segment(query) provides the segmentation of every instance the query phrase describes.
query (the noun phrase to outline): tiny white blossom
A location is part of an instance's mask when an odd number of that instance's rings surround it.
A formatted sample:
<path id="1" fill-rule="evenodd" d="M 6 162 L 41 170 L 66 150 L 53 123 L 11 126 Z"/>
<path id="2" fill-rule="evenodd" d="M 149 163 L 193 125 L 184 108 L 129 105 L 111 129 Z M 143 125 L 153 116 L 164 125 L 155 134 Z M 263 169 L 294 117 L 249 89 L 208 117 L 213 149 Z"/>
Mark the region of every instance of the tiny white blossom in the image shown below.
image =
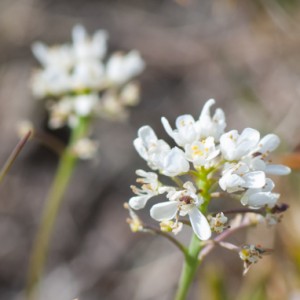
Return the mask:
<path id="1" fill-rule="evenodd" d="M 273 181 L 271 179 L 267 178 L 264 186 L 260 188 L 251 188 L 247 190 L 244 194 L 241 199 L 241 203 L 255 209 L 260 208 L 267 205 L 269 207 L 273 207 L 276 203 L 280 196 L 279 194 L 275 193 L 272 192 L 273 189 L 275 185 Z"/>
<path id="2" fill-rule="evenodd" d="M 68 120 L 73 111 L 73 103 L 72 99 L 68 97 L 64 97 L 61 101 L 49 103 L 49 111 L 51 112 L 50 116 L 49 125 L 50 128 L 55 129 L 61 127 L 68 122 Z"/>
<path id="3" fill-rule="evenodd" d="M 147 172 L 142 170 L 138 170 L 137 169 L 136 174 L 141 177 L 137 179 L 138 183 L 142 184 L 141 188 L 140 189 L 135 186 L 131 186 L 132 192 L 138 196 L 131 197 L 129 201 L 129 206 L 136 210 L 144 208 L 149 199 L 157 195 L 158 195 L 158 189 L 160 185 L 157 174 L 152 172 Z"/>
<path id="4" fill-rule="evenodd" d="M 256 148 L 247 156 L 242 159 L 243 161 L 247 163 L 252 170 L 258 170 L 263 171 L 268 174 L 279 175 L 288 175 L 291 171 L 289 167 L 283 165 L 279 165 L 271 164 L 267 161 L 269 154 L 277 148 L 280 142 L 280 140 L 278 136 L 274 134 L 268 134 L 260 140 Z"/>
<path id="5" fill-rule="evenodd" d="M 184 153 L 180 148 L 174 147 L 169 151 L 164 153 L 162 157 L 162 161 L 161 170 L 160 170 L 164 175 L 172 177 L 188 172 L 190 168 L 189 162 L 188 162 Z"/>
<path id="6" fill-rule="evenodd" d="M 155 170 L 162 168 L 162 160 L 165 156 L 170 150 L 170 146 L 164 141 L 158 139 L 153 129 L 149 126 L 142 126 L 138 131 L 138 138 L 135 139 L 133 143 L 136 150 L 143 159 L 147 161 L 148 165 Z"/>
<path id="7" fill-rule="evenodd" d="M 88 116 L 92 114 L 99 100 L 98 101 L 98 96 L 95 94 L 89 94 L 85 95 L 80 95 L 73 97 L 73 104 L 74 112 L 79 116 Z"/>
<path id="8" fill-rule="evenodd" d="M 121 103 L 125 105 L 130 106 L 136 105 L 139 101 L 140 95 L 140 89 L 138 84 L 134 82 L 135 83 L 131 82 L 127 84 L 126 84 L 122 90 L 121 89 L 120 98 Z"/>
<path id="9" fill-rule="evenodd" d="M 125 55 L 121 53 L 116 53 L 111 56 L 107 63 L 106 68 L 106 74 L 107 80 L 113 83 L 123 84 L 142 72 L 145 66 L 144 62 L 137 51 L 132 51 Z"/>
<path id="10" fill-rule="evenodd" d="M 35 56 L 44 67 L 48 68 L 65 70 L 69 70 L 72 66 L 74 62 L 74 57 L 73 53 L 72 48 L 70 45 L 66 45 L 50 47 L 41 42 L 35 42 L 32 46 L 32 51 Z"/>
<path id="11" fill-rule="evenodd" d="M 272 250 L 270 249 L 265 249 L 260 246 L 250 245 L 244 245 L 240 251 L 239 254 L 240 258 L 244 261 L 244 270 L 243 275 L 244 275 L 248 272 L 250 267 L 254 264 L 258 262 L 258 260 L 262 258 L 262 256 L 268 254 L 272 252 Z"/>
<path id="12" fill-rule="evenodd" d="M 219 155 L 220 151 L 220 150 L 216 148 L 215 144 L 214 139 L 213 137 L 209 137 L 200 141 L 196 141 L 192 143 L 185 146 L 185 152 L 188 160 L 192 162 L 195 168 L 203 167 L 208 168 L 212 166 L 213 164 L 213 160 Z"/>
<path id="13" fill-rule="evenodd" d="M 213 231 L 217 233 L 222 233 L 224 229 L 228 228 L 228 226 L 224 225 L 227 223 L 228 219 L 224 214 L 223 212 L 219 213 L 214 217 L 210 216 L 209 215 L 208 219 L 210 226 L 212 230 Z"/>
<path id="14" fill-rule="evenodd" d="M 167 119 L 164 117 L 161 118 L 162 123 L 166 131 L 175 141 L 179 146 L 185 146 L 186 144 L 190 144 L 199 139 L 200 135 L 200 133 L 197 127 L 197 125 L 194 119 L 191 115 L 181 115 L 183 116 L 179 116 L 176 120 L 176 129 L 174 130 L 173 131 Z"/>
<path id="15" fill-rule="evenodd" d="M 186 182 L 183 186 L 184 190 L 177 191 L 177 190 L 170 188 L 164 190 L 168 191 L 167 197 L 170 201 L 156 204 L 150 209 L 150 214 L 152 218 L 158 221 L 171 220 L 176 218 L 177 214 L 184 216 L 188 214 L 193 230 L 200 240 L 206 240 L 210 238 L 211 234 L 211 230 L 206 217 L 202 214 L 198 208 L 203 202 L 203 199 L 196 194 L 196 189 L 191 182 Z"/>
<path id="16" fill-rule="evenodd" d="M 222 135 L 220 139 L 220 147 L 222 154 L 226 160 L 231 161 L 239 160 L 250 152 L 254 150 L 257 145 L 259 141 L 260 135 L 258 131 L 251 128 L 247 128 L 239 135 L 237 130 L 232 130 Z"/>
<path id="17" fill-rule="evenodd" d="M 128 210 L 130 218 L 129 218 L 126 220 L 129 225 L 132 232 L 135 232 L 144 231 L 144 227 L 143 223 L 136 213 L 132 210 L 132 208 L 127 204 L 129 203 L 124 203 L 124 208 Z"/>
<path id="18" fill-rule="evenodd" d="M 85 29 L 82 25 L 78 24 L 73 28 L 72 33 L 73 44 L 74 54 L 77 59 L 81 60 L 102 59 L 105 55 L 107 50 L 107 43 L 108 35 L 105 30 L 99 30 L 94 33 L 92 37 L 89 37 Z"/>
<path id="19" fill-rule="evenodd" d="M 183 223 L 181 222 L 175 222 L 171 220 L 165 220 L 161 222 L 160 223 L 160 227 L 161 231 L 166 232 L 172 232 L 176 235 L 177 234 L 181 231 L 183 227 Z"/>
<path id="20" fill-rule="evenodd" d="M 72 147 L 72 150 L 73 154 L 77 156 L 81 159 L 86 160 L 94 158 L 97 152 L 99 146 L 98 142 L 92 140 L 88 138 L 81 138 L 83 139 L 79 139 Z"/>
<path id="21" fill-rule="evenodd" d="M 154 170 L 158 170 L 165 175 L 173 177 L 178 175 L 184 173 L 188 172 L 190 167 L 188 162 L 183 151 L 179 148 L 175 147 L 171 149 L 169 145 L 163 140 L 159 140 L 153 130 L 150 126 L 142 126 L 138 131 L 138 137 L 134 141 L 134 145 L 136 150 L 142 158 L 146 160 L 149 166 Z"/>
<path id="22" fill-rule="evenodd" d="M 265 184 L 266 180 L 264 171 L 251 171 L 248 166 L 248 165 L 242 162 L 240 162 L 236 164 L 227 164 L 222 174 L 222 176 L 219 180 L 219 184 L 222 189 L 227 192 L 231 193 L 244 190 L 248 188 L 262 188 Z"/>
<path id="23" fill-rule="evenodd" d="M 201 134 L 201 138 L 205 138 L 211 136 L 217 141 L 219 141 L 220 137 L 224 132 L 226 125 L 225 115 L 222 109 L 218 108 L 216 109 L 215 114 L 211 118 L 210 109 L 215 103 L 215 99 L 209 99 L 205 104 L 203 108 L 198 121 L 197 120 L 197 125 Z"/>
<path id="24" fill-rule="evenodd" d="M 85 90 L 89 90 L 96 91 L 100 90 L 105 87 L 104 71 L 104 67 L 102 63 L 90 60 L 92 61 L 78 61 L 74 66 L 72 72 L 69 76 L 69 84 L 68 89 L 72 91 L 78 91 L 80 92 Z"/>

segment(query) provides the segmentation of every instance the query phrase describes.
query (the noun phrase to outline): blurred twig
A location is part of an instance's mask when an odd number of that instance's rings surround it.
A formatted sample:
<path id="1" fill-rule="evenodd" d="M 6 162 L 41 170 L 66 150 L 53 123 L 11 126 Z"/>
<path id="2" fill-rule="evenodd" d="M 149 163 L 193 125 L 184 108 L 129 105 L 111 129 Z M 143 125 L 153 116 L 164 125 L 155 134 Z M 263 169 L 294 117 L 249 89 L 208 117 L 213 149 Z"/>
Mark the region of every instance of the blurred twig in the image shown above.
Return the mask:
<path id="1" fill-rule="evenodd" d="M 10 155 L 6 162 L 2 168 L 0 172 L 0 183 L 1 183 L 9 171 L 19 154 L 23 148 L 30 137 L 31 135 L 31 131 L 29 131 L 19 142 L 14 149 Z"/>

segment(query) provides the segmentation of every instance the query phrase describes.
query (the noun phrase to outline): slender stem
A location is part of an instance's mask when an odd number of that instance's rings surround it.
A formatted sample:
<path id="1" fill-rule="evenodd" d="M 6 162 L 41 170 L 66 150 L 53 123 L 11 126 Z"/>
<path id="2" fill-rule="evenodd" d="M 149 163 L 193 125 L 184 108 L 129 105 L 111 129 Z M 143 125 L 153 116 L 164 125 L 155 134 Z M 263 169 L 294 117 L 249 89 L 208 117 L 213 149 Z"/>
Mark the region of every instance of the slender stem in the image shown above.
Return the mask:
<path id="1" fill-rule="evenodd" d="M 6 175 L 8 173 L 14 162 L 23 148 L 30 137 L 32 133 L 30 130 L 18 143 L 12 152 L 4 165 L 0 171 L 0 183 L 2 182 Z"/>
<path id="2" fill-rule="evenodd" d="M 148 232 L 159 235 L 164 237 L 174 244 L 181 252 L 186 255 L 187 254 L 187 250 L 185 246 L 176 239 L 172 237 L 172 236 L 165 232 L 164 232 L 157 228 L 153 227 L 149 225 L 145 225 L 144 224 L 143 229 L 145 229 L 147 233 Z"/>
<path id="3" fill-rule="evenodd" d="M 182 187 L 183 185 L 183 184 L 182 180 L 178 177 L 174 176 L 176 177 L 171 177 L 171 179 L 179 186 L 177 187 Z"/>
<path id="4" fill-rule="evenodd" d="M 193 233 L 187 254 L 185 256 L 185 260 L 182 271 L 181 276 L 175 298 L 175 300 L 186 300 L 190 287 L 195 276 L 197 270 L 201 262 L 198 258 L 200 252 L 205 244 L 199 240 L 197 236 Z M 211 184 L 206 173 L 203 172 L 201 175 L 196 177 L 196 183 L 204 200 L 201 209 L 202 213 L 205 213 L 209 202 L 211 197 L 209 191 Z"/>
<path id="5" fill-rule="evenodd" d="M 226 210 L 222 212 L 225 214 L 233 214 L 244 213 L 248 213 L 263 214 L 261 215 L 265 214 L 265 209 L 258 209 L 244 208 L 240 208 L 242 209 L 238 209 Z M 212 214 L 214 214 L 213 212 Z"/>
<path id="6" fill-rule="evenodd" d="M 211 252 L 214 248 L 217 245 L 231 235 L 237 231 L 254 225 L 253 221 L 251 219 L 247 218 L 244 217 L 244 218 L 239 225 L 237 225 L 226 230 L 222 233 L 216 237 L 208 244 L 203 248 L 199 256 L 201 260 Z"/>
<path id="7" fill-rule="evenodd" d="M 198 267 L 201 261 L 198 260 L 198 256 L 203 246 L 203 243 L 199 240 L 195 234 L 193 234 L 188 250 L 188 252 L 185 257 L 185 260 L 179 283 L 177 292 L 175 298 L 175 300 L 185 300 L 188 294 L 189 289 L 192 282 L 196 273 Z"/>
<path id="8" fill-rule="evenodd" d="M 68 186 L 72 174 L 78 158 L 72 153 L 72 147 L 78 140 L 86 135 L 89 127 L 89 120 L 83 117 L 72 131 L 71 138 L 68 146 L 63 153 L 49 194 L 43 213 L 40 226 L 34 243 L 30 262 L 26 292 L 26 299 L 31 300 L 37 299 L 37 288 L 43 272 L 49 246 L 50 240 L 58 212 L 61 206 L 64 194 Z"/>

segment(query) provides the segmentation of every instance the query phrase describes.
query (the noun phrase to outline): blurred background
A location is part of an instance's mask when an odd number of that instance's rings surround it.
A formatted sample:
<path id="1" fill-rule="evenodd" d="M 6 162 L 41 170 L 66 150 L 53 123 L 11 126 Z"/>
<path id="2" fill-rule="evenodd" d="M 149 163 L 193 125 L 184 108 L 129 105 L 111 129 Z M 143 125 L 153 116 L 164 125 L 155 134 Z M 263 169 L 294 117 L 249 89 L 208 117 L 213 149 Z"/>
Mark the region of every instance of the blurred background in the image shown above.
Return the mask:
<path id="1" fill-rule="evenodd" d="M 147 167 L 143 160 L 135 153 L 132 143 L 138 128 L 145 124 L 151 125 L 161 137 L 171 142 L 163 131 L 160 121 L 162 114 L 173 122 L 179 114 L 190 113 L 198 117 L 203 104 L 208 98 L 216 98 L 218 106 L 223 108 L 227 117 L 227 129 L 253 127 L 264 133 L 273 132 L 281 137 L 282 145 L 278 153 L 288 153 L 295 150 L 300 143 L 300 21 L 300 2 L 296 0 L 219 1 L 215 0 L 97 0 L 58 0 L 0 0 L 0 163 L 4 163 L 18 139 L 16 128 L 18 122 L 29 118 L 40 131 L 48 131 L 66 143 L 68 136 L 67 128 L 50 132 L 47 128 L 47 116 L 42 103 L 33 100 L 29 86 L 32 69 L 38 65 L 31 53 L 31 44 L 38 39 L 50 45 L 70 41 L 71 28 L 79 22 L 91 33 L 100 28 L 108 30 L 110 50 L 138 50 L 148 65 L 141 78 L 142 102 L 131 110 L 131 118 L 125 123 L 115 123 L 95 120 L 93 137 L 100 140 L 99 159 L 78 164 L 57 222 L 42 288 L 41 300 L 117 300 L 165 300 L 172 299 L 182 264 L 181 254 L 166 240 L 155 236 L 131 233 L 126 223 L 127 213 L 122 206 L 131 196 L 130 185 L 135 182 L 135 169 Z M 300 174 L 296 171 L 292 175 L 277 182 L 277 192 L 282 193 L 281 202 L 291 205 L 281 223 L 275 228 L 260 227 L 243 232 L 230 240 L 240 245 L 246 241 L 275 249 L 274 253 L 253 266 L 246 277 L 242 277 L 242 263 L 237 254 L 218 248 L 208 257 L 195 282 L 189 299 L 255 299 L 300 299 Z M 0 189 L 0 300 L 21 299 L 24 286 L 30 251 L 39 222 L 45 198 L 54 175 L 58 157 L 49 150 L 32 140 L 27 145 Z M 297 157 L 277 156 L 277 160 L 283 160 L 297 168 Z M 182 232 L 182 238 L 186 240 L 191 232 Z M 145 219 L 149 218 L 145 210 Z"/>

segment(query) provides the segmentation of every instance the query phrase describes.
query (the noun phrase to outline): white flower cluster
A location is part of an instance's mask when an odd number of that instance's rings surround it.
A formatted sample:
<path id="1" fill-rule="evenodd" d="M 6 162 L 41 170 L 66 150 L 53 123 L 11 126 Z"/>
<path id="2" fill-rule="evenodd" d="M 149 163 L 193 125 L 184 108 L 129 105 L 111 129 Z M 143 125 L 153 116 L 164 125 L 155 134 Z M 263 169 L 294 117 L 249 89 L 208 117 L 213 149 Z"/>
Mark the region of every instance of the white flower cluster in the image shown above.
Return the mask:
<path id="1" fill-rule="evenodd" d="M 163 117 L 162 123 L 167 133 L 175 142 L 178 146 L 172 147 L 163 140 L 158 138 L 150 126 L 144 126 L 139 129 L 138 136 L 134 141 L 134 146 L 141 157 L 147 161 L 149 167 L 153 170 L 172 179 L 178 183 L 176 187 L 165 185 L 159 180 L 157 173 L 138 170 L 137 174 L 143 178 L 138 178 L 138 182 L 143 184 L 141 190 L 133 186 L 133 192 L 137 195 L 130 199 L 129 204 L 132 208 L 137 210 L 144 207 L 149 199 L 160 194 L 166 193 L 167 202 L 155 204 L 150 211 L 151 217 L 160 222 L 168 220 L 178 220 L 179 216 L 188 215 L 195 234 L 202 240 L 208 240 L 211 235 L 211 229 L 202 208 L 207 205 L 199 180 L 211 186 L 217 181 L 222 191 L 239 195 L 242 204 L 254 209 L 261 208 L 266 206 L 270 208 L 274 207 L 280 195 L 273 192 L 274 184 L 267 174 L 285 175 L 291 172 L 287 166 L 269 164 L 268 155 L 278 147 L 280 140 L 275 134 L 269 134 L 261 138 L 257 130 L 248 127 L 240 133 L 235 130 L 225 132 L 226 123 L 224 112 L 218 108 L 212 116 L 209 109 L 216 102 L 211 98 L 205 104 L 197 121 L 190 115 L 181 115 L 176 120 L 176 128 L 172 129 L 167 119 Z M 214 231 L 221 231 L 221 228 L 213 228 Z M 221 220 L 223 225 L 228 218 Z"/>
<path id="2" fill-rule="evenodd" d="M 89 36 L 83 26 L 77 25 L 73 28 L 72 35 L 72 44 L 66 44 L 50 47 L 40 42 L 36 42 L 32 48 L 34 54 L 42 66 L 42 69 L 36 70 L 32 78 L 32 88 L 34 95 L 38 98 L 46 98 L 51 100 L 48 106 L 50 113 L 49 127 L 58 128 L 66 124 L 72 127 L 75 125 L 79 117 L 87 117 L 95 114 L 110 118 L 119 119 L 124 119 L 127 115 L 126 106 L 131 106 L 137 104 L 139 97 L 139 85 L 131 80 L 143 71 L 145 65 L 139 53 L 133 50 L 127 54 L 118 52 L 112 54 L 109 58 L 105 60 L 107 49 L 107 42 L 108 34 L 102 30 L 96 31 L 92 37 Z"/>

